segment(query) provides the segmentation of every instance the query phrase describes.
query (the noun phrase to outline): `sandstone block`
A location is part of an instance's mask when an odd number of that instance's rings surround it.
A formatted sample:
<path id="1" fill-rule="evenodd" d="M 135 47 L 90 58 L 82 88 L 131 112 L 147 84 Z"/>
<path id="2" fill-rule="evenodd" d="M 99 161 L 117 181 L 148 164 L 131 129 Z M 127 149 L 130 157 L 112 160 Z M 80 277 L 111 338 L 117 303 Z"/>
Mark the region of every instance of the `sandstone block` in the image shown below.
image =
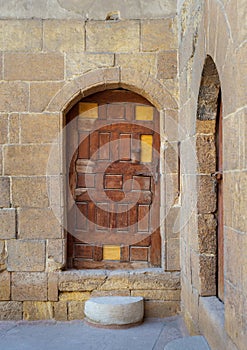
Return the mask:
<path id="1" fill-rule="evenodd" d="M 215 214 L 199 214 L 198 217 L 198 233 L 199 247 L 200 253 L 216 254 L 217 238 L 217 234 L 216 230 L 217 226 L 217 221 L 214 215 Z"/>
<path id="2" fill-rule="evenodd" d="M 86 23 L 86 50 L 90 52 L 135 52 L 139 51 L 139 21 L 131 21 L 111 22 L 91 21 Z"/>
<path id="3" fill-rule="evenodd" d="M 169 211 L 165 218 L 165 229 L 166 239 L 172 239 L 179 238 L 180 212 L 180 208 L 176 207 L 172 207 Z"/>
<path id="4" fill-rule="evenodd" d="M 19 209 L 19 238 L 27 238 L 29 239 L 38 238 L 42 239 L 47 238 L 61 238 L 61 231 L 60 224 L 54 214 L 51 208 L 41 208 L 43 209 L 36 208 L 32 208 L 28 209 Z"/>
<path id="5" fill-rule="evenodd" d="M 7 260 L 7 256 L 6 245 L 4 240 L 0 240 L 0 271 L 2 271 L 6 270 L 7 266 L 6 267 Z"/>
<path id="6" fill-rule="evenodd" d="M 199 293 L 203 296 L 211 296 L 216 294 L 216 256 L 212 255 L 208 256 L 203 254 L 199 256 L 200 262 L 200 275 L 199 273 L 200 278 L 201 288 L 201 293 Z"/>
<path id="7" fill-rule="evenodd" d="M 45 242 L 40 240 L 31 240 L 27 241 L 23 240 L 11 240 L 7 242 L 8 260 L 8 271 L 23 271 L 21 272 L 28 271 L 32 272 L 44 271 L 45 267 Z"/>
<path id="8" fill-rule="evenodd" d="M 48 145 L 10 145 L 4 147 L 4 157 L 5 171 L 5 175 L 16 175 L 14 176 L 23 175 L 45 175 L 47 172 L 47 166 L 51 147 Z M 59 169 L 59 165 L 58 160 L 54 160 L 54 172 Z"/>
<path id="9" fill-rule="evenodd" d="M 30 111 L 33 112 L 43 112 L 50 101 L 62 87 L 64 83 L 60 82 L 52 81 L 54 82 L 32 82 L 30 85 Z"/>
<path id="10" fill-rule="evenodd" d="M 60 119 L 59 115 L 51 114 L 52 115 L 42 114 L 38 114 L 32 115 L 26 114 L 28 115 L 21 115 L 20 119 L 21 127 L 21 143 L 42 143 L 57 142 L 58 135 L 59 131 L 59 119 Z"/>
<path id="11" fill-rule="evenodd" d="M 10 300 L 10 273 L 6 271 L 1 271 L 0 274 L 0 300 L 2 301 L 6 301 Z"/>
<path id="12" fill-rule="evenodd" d="M 19 143 L 19 113 L 13 113 L 9 115 L 9 142 L 10 144 Z"/>
<path id="13" fill-rule="evenodd" d="M 6 177 L 0 177 L 0 191 L 1 195 L 0 200 L 0 207 L 4 207 L 6 208 L 10 206 L 10 178 Z"/>
<path id="14" fill-rule="evenodd" d="M 66 56 L 66 75 L 68 79 L 70 79 L 75 76 L 81 75 L 86 72 L 92 70 L 105 67 L 113 67 L 114 65 L 114 55 L 112 54 L 106 54 L 98 53 L 100 54 L 94 53 L 96 54 L 86 53 L 73 53 L 69 52 Z"/>
<path id="15" fill-rule="evenodd" d="M 113 296 L 130 296 L 130 290 L 126 289 L 126 290 L 111 290 L 104 291 L 96 290 L 92 291 L 91 296 L 92 297 L 96 297 Z"/>
<path id="16" fill-rule="evenodd" d="M 144 71 L 154 76 L 156 75 L 156 55 L 151 53 L 134 53 L 136 54 L 130 53 L 126 53 L 121 54 L 117 54 L 116 57 L 116 64 L 120 66 L 120 67 L 129 68 L 139 71 Z"/>
<path id="17" fill-rule="evenodd" d="M 0 144 L 0 174 L 2 174 L 3 170 L 2 172 L 3 166 L 3 148 Z"/>
<path id="18" fill-rule="evenodd" d="M 240 142 L 239 137 L 239 121 L 240 119 L 238 115 L 232 115 L 227 118 L 224 122 L 224 136 L 227 140 L 227 144 L 228 146 L 223 149 L 224 155 L 223 153 L 224 159 L 224 170 L 238 169 L 240 165 L 240 157 L 239 146 Z"/>
<path id="19" fill-rule="evenodd" d="M 1 209 L 0 212 L 0 239 L 11 239 L 16 237 L 16 213 L 15 209 L 11 208 L 7 208 L 9 209 Z"/>
<path id="20" fill-rule="evenodd" d="M 197 135 L 196 142 L 197 158 L 198 162 L 197 167 L 198 165 L 198 172 L 204 174 L 210 174 L 216 171 L 216 154 L 215 141 L 215 137 L 211 135 Z"/>
<path id="21" fill-rule="evenodd" d="M 53 307 L 54 317 L 56 321 L 67 321 L 68 317 L 67 312 L 68 314 L 67 306 L 67 302 L 61 301 L 57 302 L 55 302 L 53 303 Z"/>
<path id="22" fill-rule="evenodd" d="M 40 272 L 35 273 L 31 272 L 32 273 L 24 272 L 12 272 L 11 294 L 12 300 L 21 301 L 47 301 L 47 274 Z"/>
<path id="23" fill-rule="evenodd" d="M 4 35 L 3 45 L 2 47 L 4 51 L 29 51 L 36 52 L 42 50 L 42 20 L 33 20 L 30 19 L 26 20 L 4 20 L 3 30 L 0 35 L 0 40 L 2 40 L 1 36 Z"/>
<path id="24" fill-rule="evenodd" d="M 216 208 L 216 183 L 214 179 L 209 175 L 203 175 L 198 177 L 198 182 L 199 180 L 198 187 L 198 203 L 197 205 L 199 214 L 200 213 L 211 213 L 215 212 Z"/>
<path id="25" fill-rule="evenodd" d="M 3 144 L 8 143 L 8 115 L 6 114 L 0 114 L 0 144 Z"/>
<path id="26" fill-rule="evenodd" d="M 69 301 L 68 304 L 68 319 L 69 321 L 74 320 L 80 320 L 84 318 L 84 311 L 85 301 Z"/>
<path id="27" fill-rule="evenodd" d="M 89 299 L 91 294 L 90 292 L 63 292 L 59 294 L 59 301 L 85 301 Z"/>
<path id="28" fill-rule="evenodd" d="M 171 238 L 170 240 L 169 238 L 166 244 L 167 244 L 167 269 L 171 271 L 179 271 L 180 269 L 180 239 L 175 239 Z"/>
<path id="29" fill-rule="evenodd" d="M 107 277 L 104 282 L 98 288 L 98 290 L 102 290 L 106 291 L 113 290 L 120 290 L 129 289 L 129 277 L 127 273 L 126 274 L 116 275 L 113 274 L 108 276 Z"/>
<path id="30" fill-rule="evenodd" d="M 3 57 L 2 59 L 3 56 L 1 52 L 0 55 L 0 80 L 3 80 Z"/>
<path id="31" fill-rule="evenodd" d="M 66 291 L 70 292 L 83 291 L 91 291 L 98 288 L 104 281 L 106 278 L 106 276 L 104 272 L 95 272 L 95 273 L 83 271 L 64 271 L 59 274 L 59 290 L 64 292 Z"/>
<path id="32" fill-rule="evenodd" d="M 179 123 L 178 118 L 178 111 L 174 110 L 169 110 L 169 109 L 165 111 L 164 122 L 164 131 L 169 141 L 177 141 L 179 138 L 178 134 L 179 130 L 178 123 Z"/>
<path id="33" fill-rule="evenodd" d="M 141 43 L 143 51 L 150 51 L 171 50 L 176 49 L 178 45 L 177 32 L 177 26 L 175 18 L 168 18 L 166 19 L 145 20 L 141 24 Z"/>
<path id="34" fill-rule="evenodd" d="M 49 272 L 48 275 L 48 300 L 51 301 L 58 301 L 58 275 L 57 273 Z"/>
<path id="35" fill-rule="evenodd" d="M 161 273 L 153 272 L 148 273 L 150 272 L 137 273 L 133 272 L 134 273 L 130 273 L 129 280 L 129 288 L 132 290 L 140 289 L 141 290 L 148 290 L 148 289 L 152 290 L 175 289 L 180 289 L 180 277 L 179 273 L 174 272 L 170 273 L 170 272 Z"/>
<path id="36" fill-rule="evenodd" d="M 176 300 L 174 301 L 179 301 L 181 292 L 180 290 L 132 290 L 131 292 L 131 296 L 140 296 L 144 298 L 146 300 L 156 300 L 171 301 Z"/>
<path id="37" fill-rule="evenodd" d="M 180 309 L 180 301 L 145 301 L 144 304 L 144 316 L 147 317 L 161 318 L 173 316 L 179 313 Z"/>
<path id="38" fill-rule="evenodd" d="M 27 83 L 25 82 L 0 82 L 0 93 L 1 97 L 0 104 L 0 111 L 11 112 L 24 112 L 28 110 L 29 91 L 29 87 Z"/>
<path id="39" fill-rule="evenodd" d="M 48 207 L 49 203 L 47 185 L 45 177 L 12 177 L 12 202 L 13 206 L 18 207 L 37 207 L 39 208 L 44 207 Z"/>
<path id="40" fill-rule="evenodd" d="M 157 71 L 158 69 L 157 75 L 158 79 L 171 79 L 176 77 L 177 75 L 177 51 L 166 51 L 168 52 L 163 52 L 158 54 L 157 65 Z"/>
<path id="41" fill-rule="evenodd" d="M 64 21 L 58 20 L 45 20 L 43 25 L 44 35 L 44 50 L 48 51 L 75 52 L 80 52 L 84 51 L 85 33 L 84 22 L 76 20 L 68 20 Z"/>
<path id="42" fill-rule="evenodd" d="M 64 58 L 62 54 L 56 53 L 16 53 L 6 53 L 5 56 L 4 72 L 4 76 L 6 80 L 25 80 L 29 81 L 58 80 L 64 80 Z M 15 63 L 18 62 L 18 65 Z"/>
<path id="43" fill-rule="evenodd" d="M 167 148 L 166 148 L 164 153 L 165 163 L 165 174 L 176 173 L 178 173 L 178 159 L 179 155 L 178 152 L 178 148 L 177 143 L 173 142 L 171 143 L 169 143 Z"/>
<path id="44" fill-rule="evenodd" d="M 33 320 L 43 320 L 52 319 L 53 317 L 53 309 L 52 304 L 51 302 L 33 301 L 24 301 L 23 304 L 23 319 L 32 321 Z"/>
<path id="45" fill-rule="evenodd" d="M 66 246 L 66 240 L 60 239 L 50 239 L 47 241 L 47 245 L 48 265 L 49 271 L 56 271 L 62 269 L 64 266 L 66 262 L 66 251 L 67 253 Z"/>
<path id="46" fill-rule="evenodd" d="M 5 321 L 12 321 L 17 320 L 15 321 L 22 320 L 22 302 L 12 301 L 1 301 L 0 304 L 0 320 Z"/>
<path id="47" fill-rule="evenodd" d="M 196 130 L 198 134 L 215 134 L 216 128 L 216 121 L 214 120 L 201 120 L 197 119 L 196 124 Z"/>

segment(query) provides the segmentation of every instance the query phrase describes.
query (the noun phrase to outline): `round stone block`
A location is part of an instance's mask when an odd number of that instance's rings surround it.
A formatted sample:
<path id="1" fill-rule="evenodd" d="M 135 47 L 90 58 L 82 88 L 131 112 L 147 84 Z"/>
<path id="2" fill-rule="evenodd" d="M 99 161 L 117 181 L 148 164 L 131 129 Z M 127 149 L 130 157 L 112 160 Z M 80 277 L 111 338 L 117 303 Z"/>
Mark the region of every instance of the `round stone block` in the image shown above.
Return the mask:
<path id="1" fill-rule="evenodd" d="M 142 322 L 144 314 L 144 303 L 142 297 L 135 297 L 113 296 L 103 297 L 92 298 L 86 301 L 84 313 L 88 322 L 100 326 L 120 326 L 129 326 L 137 324 Z"/>

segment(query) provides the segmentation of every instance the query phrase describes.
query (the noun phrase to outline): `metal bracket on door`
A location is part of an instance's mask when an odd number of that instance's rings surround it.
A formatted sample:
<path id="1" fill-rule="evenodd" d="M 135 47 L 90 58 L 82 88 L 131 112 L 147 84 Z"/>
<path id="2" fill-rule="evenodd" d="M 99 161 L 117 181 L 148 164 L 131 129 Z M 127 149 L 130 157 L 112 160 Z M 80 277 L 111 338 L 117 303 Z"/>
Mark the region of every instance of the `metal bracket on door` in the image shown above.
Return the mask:
<path id="1" fill-rule="evenodd" d="M 223 175 L 222 171 L 217 171 L 213 173 L 212 172 L 211 177 L 212 177 L 216 179 L 217 181 L 221 181 L 223 179 Z"/>

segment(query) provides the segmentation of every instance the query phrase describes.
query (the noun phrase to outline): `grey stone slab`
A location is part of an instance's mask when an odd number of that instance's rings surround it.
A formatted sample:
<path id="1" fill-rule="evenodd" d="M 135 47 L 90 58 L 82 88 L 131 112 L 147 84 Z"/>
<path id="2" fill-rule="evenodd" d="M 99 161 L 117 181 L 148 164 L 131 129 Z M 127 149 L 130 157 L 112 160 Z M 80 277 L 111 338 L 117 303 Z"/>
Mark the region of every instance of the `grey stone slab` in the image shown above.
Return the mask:
<path id="1" fill-rule="evenodd" d="M 127 350 L 131 349 L 138 350 L 151 350 L 164 349 L 165 343 L 159 342 L 159 348 L 156 347 L 157 342 L 164 328 L 172 324 L 175 329 L 178 324 L 175 317 L 165 319 L 145 319 L 143 323 L 139 326 L 126 329 L 105 329 L 88 326 L 85 322 L 81 321 L 64 322 L 46 321 L 26 322 L 28 321 L 14 322 L 6 324 L 6 322 L 0 322 L 0 350 L 6 350 L 72 350 Z M 178 337 L 177 328 L 173 335 Z"/>
<path id="2" fill-rule="evenodd" d="M 162 18 L 164 17 L 175 16 L 177 4 L 175 0 L 151 0 L 98 0 L 99 1 L 91 0 L 51 0 L 47 1 L 33 0 L 11 0 L 0 0 L 0 7 L 1 9 L 0 18 L 13 18 L 17 19 L 38 18 L 46 19 L 50 18 L 57 19 L 76 19 L 80 18 L 84 19 L 105 20 L 109 12 L 120 11 L 120 17 L 124 19 Z"/>
<path id="3" fill-rule="evenodd" d="M 180 349 L 187 350 L 210 350 L 210 349 L 204 337 L 202 336 L 191 336 L 189 337 L 185 337 L 178 339 L 172 341 L 165 346 L 164 350 L 182 350 Z"/>

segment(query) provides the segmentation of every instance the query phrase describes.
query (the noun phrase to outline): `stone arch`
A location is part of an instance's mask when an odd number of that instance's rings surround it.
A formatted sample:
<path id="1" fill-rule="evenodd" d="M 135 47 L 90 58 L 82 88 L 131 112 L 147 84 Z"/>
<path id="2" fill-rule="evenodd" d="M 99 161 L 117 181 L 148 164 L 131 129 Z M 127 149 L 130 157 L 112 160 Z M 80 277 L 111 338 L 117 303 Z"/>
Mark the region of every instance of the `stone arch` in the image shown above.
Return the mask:
<path id="1" fill-rule="evenodd" d="M 198 165 L 198 182 L 199 186 L 198 193 L 198 202 L 197 206 L 198 226 L 199 264 L 200 292 L 202 296 L 213 296 L 218 294 L 218 265 L 219 257 L 218 236 L 219 218 L 221 214 L 217 199 L 219 188 L 216 177 L 214 175 L 219 169 L 219 160 L 218 156 L 219 152 L 218 144 L 219 128 L 219 109 L 221 96 L 219 75 L 215 63 L 211 57 L 207 55 L 204 64 L 198 98 L 196 141 Z"/>
<path id="2" fill-rule="evenodd" d="M 44 111 L 51 112 L 66 112 L 77 102 L 82 98 L 96 92 L 119 87 L 124 88 L 137 93 L 141 95 L 151 102 L 158 110 L 167 109 L 178 109 L 177 101 L 160 81 L 146 73 L 126 68 L 113 67 L 115 68 L 109 68 L 99 69 L 86 73 L 72 81 L 67 82 L 55 96 L 51 100 Z"/>

